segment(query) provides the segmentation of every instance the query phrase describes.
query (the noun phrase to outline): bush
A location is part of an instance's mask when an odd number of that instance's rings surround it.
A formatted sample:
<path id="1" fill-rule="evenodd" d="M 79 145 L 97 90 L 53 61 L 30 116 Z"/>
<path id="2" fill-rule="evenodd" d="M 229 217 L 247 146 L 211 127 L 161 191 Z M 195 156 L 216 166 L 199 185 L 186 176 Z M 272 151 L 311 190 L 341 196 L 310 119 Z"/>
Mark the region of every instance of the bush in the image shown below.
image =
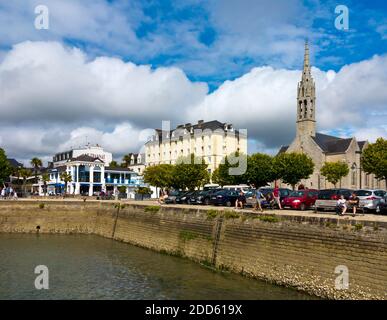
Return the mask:
<path id="1" fill-rule="evenodd" d="M 39 206 L 40 209 L 44 209 L 45 205 L 44 203 L 40 203 Z"/>
<path id="2" fill-rule="evenodd" d="M 240 218 L 240 215 L 234 211 L 225 211 L 223 215 L 225 218 L 226 219 L 236 219 Z"/>
<path id="3" fill-rule="evenodd" d="M 160 210 L 160 206 L 148 206 L 144 208 L 144 210 L 145 212 L 156 213 Z"/>
<path id="4" fill-rule="evenodd" d="M 211 210 L 207 210 L 207 218 L 211 220 L 217 217 L 218 215 L 218 211 L 213 209 L 209 209 Z"/>

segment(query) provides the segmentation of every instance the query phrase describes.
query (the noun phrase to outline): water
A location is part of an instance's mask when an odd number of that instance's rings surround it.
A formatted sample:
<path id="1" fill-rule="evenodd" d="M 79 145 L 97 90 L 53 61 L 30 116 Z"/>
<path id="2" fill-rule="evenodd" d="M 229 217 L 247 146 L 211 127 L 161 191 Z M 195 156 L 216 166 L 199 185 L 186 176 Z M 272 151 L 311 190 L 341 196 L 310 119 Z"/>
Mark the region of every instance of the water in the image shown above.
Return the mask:
<path id="1" fill-rule="evenodd" d="M 264 282 L 245 278 L 239 275 L 212 271 L 186 259 L 169 256 L 97 236 L 85 235 L 46 235 L 24 234 L 0 234 L 0 299 L 312 299 L 312 297 L 294 290 L 268 284 Z M 46 265 L 49 270 L 49 290 L 35 290 L 34 282 L 37 275 L 33 271 L 37 265 Z"/>

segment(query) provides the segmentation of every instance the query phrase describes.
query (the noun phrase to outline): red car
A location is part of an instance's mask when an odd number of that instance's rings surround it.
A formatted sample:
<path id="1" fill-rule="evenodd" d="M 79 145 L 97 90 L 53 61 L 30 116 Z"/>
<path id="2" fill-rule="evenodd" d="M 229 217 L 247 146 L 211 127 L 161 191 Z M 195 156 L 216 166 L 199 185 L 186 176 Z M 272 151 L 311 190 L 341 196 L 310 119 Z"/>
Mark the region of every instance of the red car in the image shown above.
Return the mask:
<path id="1" fill-rule="evenodd" d="M 314 205 L 318 195 L 318 190 L 310 189 L 304 189 L 306 190 L 302 190 L 292 191 L 289 196 L 282 201 L 282 206 L 285 208 L 289 207 L 288 208 L 304 210 Z"/>

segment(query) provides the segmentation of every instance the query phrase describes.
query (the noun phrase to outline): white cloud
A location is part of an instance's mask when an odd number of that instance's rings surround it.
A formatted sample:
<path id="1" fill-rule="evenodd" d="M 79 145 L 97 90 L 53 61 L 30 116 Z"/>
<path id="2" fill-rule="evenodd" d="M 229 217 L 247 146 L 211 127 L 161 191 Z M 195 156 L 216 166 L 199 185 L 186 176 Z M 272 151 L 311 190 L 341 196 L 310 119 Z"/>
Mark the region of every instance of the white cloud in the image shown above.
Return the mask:
<path id="1" fill-rule="evenodd" d="M 101 57 L 91 60 L 79 49 L 69 48 L 54 42 L 24 42 L 13 47 L 0 63 L 0 143 L 11 156 L 26 160 L 35 155 L 46 157 L 58 151 L 85 143 L 87 138 L 89 142 L 99 143 L 119 157 L 128 152 L 136 152 L 143 142 L 144 128 L 161 127 L 161 120 L 172 120 L 172 124 L 195 122 L 199 119 L 210 120 L 216 119 L 234 124 L 238 128 L 247 128 L 252 152 L 258 150 L 272 152 L 280 145 L 290 143 L 295 133 L 296 89 L 302 71 L 263 67 L 255 68 L 241 77 L 224 83 L 216 90 L 208 95 L 207 84 L 189 80 L 183 71 L 174 67 L 153 69 L 148 66 L 138 65 L 115 58 Z M 387 56 L 375 56 L 371 59 L 345 66 L 338 72 L 312 69 L 317 88 L 317 121 L 320 130 L 344 129 L 362 139 L 367 138 L 371 140 L 378 136 L 387 136 L 386 129 L 387 81 Z"/>
<path id="2" fill-rule="evenodd" d="M 207 85 L 203 83 L 192 83 L 179 68 L 159 68 L 153 71 L 150 66 L 140 66 L 114 58 L 102 57 L 89 61 L 80 49 L 70 49 L 54 42 L 25 42 L 15 46 L 6 56 L 0 65 L 0 88 L 2 96 L 0 107 L 2 114 L 0 121 L 15 122 L 30 120 L 53 120 L 71 123 L 78 121 L 90 121 L 94 119 L 102 119 L 108 121 L 133 121 L 141 125 L 149 126 L 156 119 L 162 118 L 169 119 L 184 118 L 183 112 L 201 101 L 207 92 Z"/>

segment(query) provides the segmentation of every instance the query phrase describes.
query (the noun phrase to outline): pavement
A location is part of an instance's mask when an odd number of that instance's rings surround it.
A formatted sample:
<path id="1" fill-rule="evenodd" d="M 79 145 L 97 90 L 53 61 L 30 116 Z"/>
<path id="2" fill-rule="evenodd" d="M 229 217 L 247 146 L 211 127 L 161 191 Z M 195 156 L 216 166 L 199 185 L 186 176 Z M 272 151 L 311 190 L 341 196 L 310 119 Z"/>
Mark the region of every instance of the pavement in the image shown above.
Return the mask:
<path id="1" fill-rule="evenodd" d="M 387 223 L 387 215 L 378 215 L 370 213 L 359 213 L 354 217 L 352 217 L 350 212 L 344 216 L 338 216 L 333 212 L 318 212 L 316 213 L 312 210 L 306 210 L 304 211 L 283 209 L 285 210 L 271 209 L 266 209 L 263 214 L 283 216 L 305 217 L 334 218 L 346 220 L 350 220 L 374 222 L 383 222 Z M 158 205 L 165 207 L 193 209 L 205 209 L 203 210 L 215 209 L 220 211 L 225 210 L 234 210 L 243 213 L 249 213 L 257 214 L 261 213 L 250 208 L 246 209 L 236 209 L 232 207 L 210 206 L 203 205 L 173 204 L 161 204 L 156 200 L 143 200 L 143 201 L 128 199 L 122 199 L 121 202 L 130 204 L 143 205 Z M 52 199 L 48 198 L 39 198 L 35 199 L 18 199 L 17 202 L 30 201 L 59 201 L 67 201 L 71 202 L 76 201 L 82 201 L 83 198 Z M 100 202 L 101 200 L 89 199 L 85 198 L 87 202 Z M 115 200 L 102 200 L 104 202 L 109 202 L 113 203 L 118 201 Z M 7 200 L 11 202 L 16 200 Z"/>

